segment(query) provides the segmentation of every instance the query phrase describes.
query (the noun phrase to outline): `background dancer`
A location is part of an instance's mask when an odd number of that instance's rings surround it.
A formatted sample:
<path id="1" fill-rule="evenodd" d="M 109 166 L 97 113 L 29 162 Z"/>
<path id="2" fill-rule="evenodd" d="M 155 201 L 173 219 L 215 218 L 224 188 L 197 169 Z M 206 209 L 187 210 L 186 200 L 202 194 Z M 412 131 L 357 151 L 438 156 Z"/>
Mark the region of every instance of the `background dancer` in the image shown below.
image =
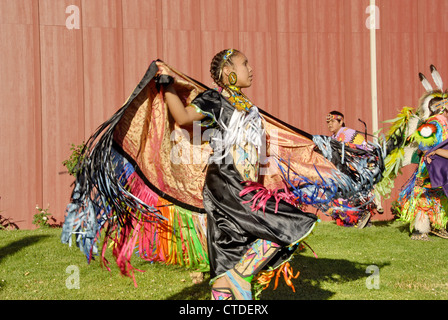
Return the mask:
<path id="1" fill-rule="evenodd" d="M 346 127 L 343 114 L 339 111 L 333 110 L 327 116 L 326 120 L 329 131 L 332 133 L 331 138 L 348 146 L 357 149 L 368 150 L 369 147 L 367 143 L 366 138 L 363 134 L 356 130 Z M 341 205 L 341 206 L 335 208 L 331 208 L 329 213 L 339 226 L 355 226 L 360 229 L 364 228 L 369 222 L 374 213 L 376 207 L 373 203 L 365 208 L 366 210 L 360 210 L 350 208 L 350 205 L 347 200 L 342 199 L 338 199 Z"/>
<path id="2" fill-rule="evenodd" d="M 409 223 L 412 240 L 421 240 L 428 241 L 430 233 L 443 238 L 448 238 L 446 227 L 448 219 L 448 203 L 446 183 L 447 175 L 445 158 L 440 158 L 436 153 L 445 153 L 440 149 L 446 149 L 448 134 L 448 94 L 444 91 L 442 79 L 435 66 L 431 65 L 429 70 L 436 86 L 435 89 L 421 72 L 419 78 L 426 91 L 419 100 L 418 109 L 404 107 L 394 120 L 386 138 L 387 148 L 386 166 L 381 184 L 381 190 L 388 190 L 383 185 L 393 186 L 393 182 L 401 167 L 417 162 L 418 166 L 407 182 L 402 188 L 397 201 L 398 219 Z"/>

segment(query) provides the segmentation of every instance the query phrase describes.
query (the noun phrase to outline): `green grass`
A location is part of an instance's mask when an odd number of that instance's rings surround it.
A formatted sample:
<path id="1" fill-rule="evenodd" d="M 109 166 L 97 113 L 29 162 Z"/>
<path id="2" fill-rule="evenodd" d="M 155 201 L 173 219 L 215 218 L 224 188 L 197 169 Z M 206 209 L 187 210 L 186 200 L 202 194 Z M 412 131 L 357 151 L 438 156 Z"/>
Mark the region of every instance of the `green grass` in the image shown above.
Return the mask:
<path id="1" fill-rule="evenodd" d="M 305 300 L 371 300 L 401 300 L 408 299 L 431 300 L 448 299 L 448 269 L 445 264 L 448 260 L 447 240 L 432 236 L 430 242 L 410 241 L 407 225 L 396 221 L 391 222 L 374 222 L 373 226 L 360 230 L 353 228 L 338 227 L 333 222 L 320 222 L 307 242 L 318 255 L 317 260 L 308 248 L 295 257 L 291 264 L 294 270 L 301 272 L 299 278 L 294 280 L 295 294 L 281 279 L 278 287 L 274 292 L 272 284 L 260 297 L 265 300 L 279 299 L 286 300 L 294 299 Z M 0 300 L 46 300 L 50 299 L 65 300 L 113 300 L 117 299 L 128 300 L 163 300 L 177 299 L 188 300 L 209 300 L 208 274 L 202 283 L 194 285 L 189 276 L 190 271 L 178 266 L 168 266 L 155 263 L 151 264 L 136 257 L 133 261 L 136 268 L 146 270 L 144 273 L 136 272 L 137 288 L 131 279 L 120 275 L 109 253 L 112 272 L 105 271 L 97 260 L 87 264 L 85 257 L 76 247 L 69 247 L 60 243 L 60 229 L 39 229 L 31 231 L 22 230 L 8 231 L 0 231 Z M 67 266 L 75 266 L 79 268 L 80 289 L 68 289 L 65 282 L 70 275 L 66 270 Z M 379 289 L 367 289 L 366 279 L 371 275 L 365 272 L 369 265 L 376 265 L 379 270 Z"/>

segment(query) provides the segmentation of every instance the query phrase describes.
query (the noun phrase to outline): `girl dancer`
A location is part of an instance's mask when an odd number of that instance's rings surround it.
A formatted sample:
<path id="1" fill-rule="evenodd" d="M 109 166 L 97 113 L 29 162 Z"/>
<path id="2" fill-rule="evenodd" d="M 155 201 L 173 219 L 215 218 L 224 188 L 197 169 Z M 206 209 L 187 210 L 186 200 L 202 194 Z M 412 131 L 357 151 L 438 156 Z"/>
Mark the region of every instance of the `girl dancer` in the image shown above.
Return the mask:
<path id="1" fill-rule="evenodd" d="M 72 235 L 76 235 L 76 243 L 89 259 L 98 253 L 97 245 L 102 231 L 105 230 L 101 261 L 107 267 L 109 263 L 104 255 L 110 241 L 115 259 L 122 273 L 134 277 L 134 270 L 130 260 L 135 253 L 145 260 L 180 265 L 204 272 L 210 271 L 214 299 L 252 299 L 252 290 L 258 294 L 269 285 L 270 280 L 283 274 L 287 284 L 294 289 L 291 280 L 294 276 L 288 262 L 300 244 L 311 232 L 317 220 L 316 216 L 300 209 L 307 205 L 325 206 L 335 198 L 350 198 L 362 193 L 381 175 L 381 168 L 356 161 L 359 157 L 322 137 L 312 136 L 277 119 L 257 107 L 244 95 L 243 90 L 252 84 L 253 71 L 245 55 L 237 50 L 230 49 L 219 52 L 213 59 L 210 72 L 218 88 L 211 89 L 160 61 L 154 61 L 125 104 L 89 138 L 82 153 L 71 202 L 68 206 L 61 239 L 63 243 L 71 243 Z M 267 158 L 263 155 L 267 144 L 271 152 Z"/>
<path id="2" fill-rule="evenodd" d="M 216 130 L 212 144 L 213 152 L 207 170 L 203 192 L 205 208 L 207 212 L 207 235 L 211 277 L 213 285 L 212 299 L 251 299 L 251 280 L 272 259 L 280 252 L 279 258 L 287 252 L 292 253 L 296 244 L 310 233 L 317 219 L 314 214 L 304 212 L 282 200 L 277 204 L 273 198 L 268 200 L 264 208 L 254 212 L 249 203 L 245 203 L 246 197 L 241 196 L 244 189 L 244 182 L 260 182 L 260 161 L 264 132 L 262 118 L 257 107 L 243 94 L 242 89 L 252 86 L 253 71 L 245 55 L 237 50 L 230 49 L 219 52 L 213 59 L 210 72 L 219 89 L 210 89 L 197 96 L 186 108 L 172 85 L 167 86 L 165 96 L 170 111 L 177 123 L 184 125 L 206 118 L 208 122 L 212 121 Z"/>

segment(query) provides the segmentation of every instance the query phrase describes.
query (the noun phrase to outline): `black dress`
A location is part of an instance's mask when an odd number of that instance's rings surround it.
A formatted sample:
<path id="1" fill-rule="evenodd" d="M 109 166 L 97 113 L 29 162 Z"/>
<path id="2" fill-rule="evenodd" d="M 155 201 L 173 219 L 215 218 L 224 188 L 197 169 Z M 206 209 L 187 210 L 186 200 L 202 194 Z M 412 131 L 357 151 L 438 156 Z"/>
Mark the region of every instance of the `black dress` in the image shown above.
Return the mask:
<path id="1" fill-rule="evenodd" d="M 283 246 L 282 250 L 272 259 L 270 265 L 277 265 L 289 257 L 294 251 L 297 243 L 308 235 L 312 230 L 318 218 L 314 214 L 301 211 L 296 207 L 282 200 L 278 203 L 273 197 L 268 200 L 264 208 L 252 212 L 251 204 L 243 202 L 251 200 L 255 192 L 240 196 L 245 187 L 246 180 L 236 166 L 234 157 L 228 155 L 225 161 L 215 161 L 212 155 L 206 174 L 203 196 L 204 207 L 207 213 L 207 237 L 211 279 L 224 273 L 238 263 L 241 258 L 255 240 L 260 239 L 268 240 Z M 207 90 L 194 99 L 192 104 L 209 117 L 203 120 L 209 122 L 213 117 L 214 128 L 219 132 L 221 137 L 226 137 L 226 130 L 234 130 L 239 128 L 231 127 L 232 118 L 239 115 L 241 119 L 250 115 L 255 119 L 261 116 L 254 105 L 249 112 L 236 110 L 226 98 L 215 90 Z M 217 148 L 216 144 L 211 143 L 213 150 Z M 220 151 L 224 150 L 221 145 Z"/>

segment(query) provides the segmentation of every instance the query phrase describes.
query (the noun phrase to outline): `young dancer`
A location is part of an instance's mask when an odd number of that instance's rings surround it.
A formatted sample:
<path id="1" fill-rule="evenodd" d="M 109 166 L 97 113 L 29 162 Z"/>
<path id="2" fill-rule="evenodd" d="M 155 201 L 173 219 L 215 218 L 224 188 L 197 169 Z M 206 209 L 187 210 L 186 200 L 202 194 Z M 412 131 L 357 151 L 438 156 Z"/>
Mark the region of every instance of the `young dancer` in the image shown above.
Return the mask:
<path id="1" fill-rule="evenodd" d="M 108 267 L 108 262 L 104 255 L 111 240 L 113 255 L 122 273 L 135 278 L 131 258 L 137 253 L 140 258 L 153 262 L 176 264 L 204 272 L 210 271 L 213 287 L 211 296 L 215 299 L 251 299 L 256 285 L 256 295 L 267 287 L 271 279 L 283 275 L 287 284 L 294 288 L 291 281 L 294 276 L 288 263 L 301 242 L 310 234 L 317 220 L 316 216 L 300 209 L 307 205 L 323 206 L 335 197 L 357 197 L 381 175 L 381 167 L 376 167 L 377 159 L 374 154 L 372 165 L 356 164 L 357 155 L 349 154 L 323 137 L 313 136 L 281 121 L 255 106 L 243 91 L 252 84 L 254 74 L 246 56 L 237 50 L 229 49 L 220 52 L 212 59 L 210 71 L 217 88 L 210 88 L 180 72 L 159 60 L 153 62 L 125 104 L 89 138 L 82 153 L 71 202 L 68 206 L 61 239 L 63 243 L 71 243 L 72 235 L 76 235 L 76 243 L 89 259 L 98 253 L 97 244 L 102 232 L 105 231 L 100 260 Z M 354 166 L 339 166 L 341 157 Z M 264 148 L 270 150 L 269 156 L 265 155 Z M 363 158 L 368 153 L 361 149 Z"/>
<path id="2" fill-rule="evenodd" d="M 353 129 L 346 127 L 343 114 L 341 112 L 334 110 L 327 115 L 326 120 L 328 128 L 331 133 L 331 138 L 352 148 L 357 149 L 368 150 L 369 147 L 363 134 Z M 348 201 L 342 199 L 337 200 L 343 205 L 337 208 L 330 209 L 330 215 L 335 220 L 338 225 L 351 227 L 355 226 L 360 229 L 364 228 L 369 222 L 374 213 L 375 205 L 373 201 L 361 210 L 353 208 L 353 204 L 349 206 Z M 354 207 L 361 205 L 361 203 L 357 203 Z"/>
<path id="3" fill-rule="evenodd" d="M 357 148 L 363 149 L 367 149 L 367 143 L 364 136 L 359 132 L 353 129 L 346 127 L 344 120 L 344 116 L 341 112 L 337 111 L 331 111 L 327 116 L 326 120 L 329 131 L 332 133 L 331 138 L 341 142 L 349 144 Z"/>
<path id="4" fill-rule="evenodd" d="M 244 54 L 234 49 L 220 51 L 213 59 L 211 66 L 211 76 L 220 89 L 210 89 L 200 94 L 186 108 L 178 96 L 173 85 L 167 85 L 165 93 L 165 99 L 173 118 L 178 124 L 187 125 L 206 117 L 214 123 L 217 138 L 212 142 L 213 154 L 208 165 L 203 192 L 205 208 L 207 212 L 207 235 L 210 265 L 210 272 L 213 284 L 212 299 L 251 299 L 251 280 L 283 247 L 292 251 L 294 245 L 311 231 L 317 218 L 314 214 L 303 212 L 294 206 L 283 201 L 279 205 L 278 210 L 274 213 L 276 202 L 272 199 L 268 200 L 264 209 L 253 212 L 249 203 L 244 203 L 247 198 L 240 196 L 247 181 L 259 183 L 260 156 L 263 145 L 264 130 L 262 119 L 257 107 L 245 96 L 242 90 L 251 86 L 253 79 L 253 70 Z"/>

